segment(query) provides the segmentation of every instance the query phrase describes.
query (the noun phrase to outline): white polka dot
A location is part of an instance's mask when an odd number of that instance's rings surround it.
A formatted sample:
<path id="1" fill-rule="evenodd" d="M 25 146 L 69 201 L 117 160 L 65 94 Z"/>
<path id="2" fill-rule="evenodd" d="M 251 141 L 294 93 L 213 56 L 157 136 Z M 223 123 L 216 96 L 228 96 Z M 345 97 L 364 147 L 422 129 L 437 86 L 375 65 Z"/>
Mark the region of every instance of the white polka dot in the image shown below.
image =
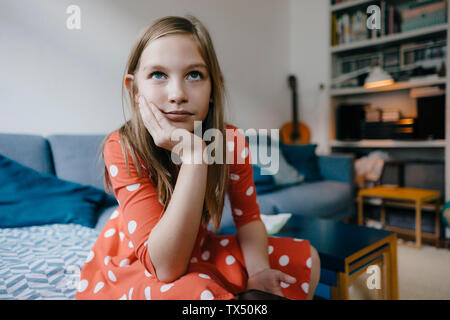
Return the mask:
<path id="1" fill-rule="evenodd" d="M 111 175 L 114 177 L 118 174 L 118 170 L 117 166 L 113 165 L 111 165 L 109 169 Z"/>
<path id="2" fill-rule="evenodd" d="M 242 210 L 236 208 L 232 211 L 234 211 L 235 215 L 240 216 L 243 214 Z"/>
<path id="3" fill-rule="evenodd" d="M 234 181 L 236 181 L 240 179 L 240 176 L 236 174 L 230 174 L 230 179 Z"/>
<path id="4" fill-rule="evenodd" d="M 225 260 L 226 264 L 229 265 L 233 264 L 236 260 L 232 255 L 228 255 Z"/>
<path id="5" fill-rule="evenodd" d="M 274 249 L 275 248 L 271 245 L 269 245 L 268 248 L 268 254 L 271 255 L 269 254 L 273 253 Z"/>
<path id="6" fill-rule="evenodd" d="M 202 238 L 200 242 L 200 247 L 202 247 L 204 242 L 205 238 Z"/>
<path id="7" fill-rule="evenodd" d="M 151 275 L 146 269 L 144 272 L 147 277 L 151 277 Z"/>
<path id="8" fill-rule="evenodd" d="M 111 214 L 110 219 L 114 219 L 118 217 L 119 213 L 118 210 L 116 210 Z"/>
<path id="9" fill-rule="evenodd" d="M 112 229 L 108 229 L 104 234 L 105 239 L 106 238 L 110 237 L 114 235 L 116 231 L 114 228 L 110 228 Z"/>
<path id="10" fill-rule="evenodd" d="M 251 186 L 247 189 L 246 194 L 248 196 L 249 196 L 253 193 L 254 189 L 254 188 L 255 187 Z"/>
<path id="11" fill-rule="evenodd" d="M 126 258 L 126 259 L 121 260 L 119 264 L 120 267 L 129 266 L 130 260 Z"/>
<path id="12" fill-rule="evenodd" d="M 305 283 L 302 284 L 301 287 L 303 291 L 307 294 L 308 294 L 309 290 L 309 284 L 305 282 Z"/>
<path id="13" fill-rule="evenodd" d="M 104 263 L 106 267 L 107 266 L 111 258 L 110 256 L 106 256 L 104 259 Z"/>
<path id="14" fill-rule="evenodd" d="M 213 300 L 214 298 L 213 294 L 208 290 L 204 290 L 201 294 L 201 300 Z"/>
<path id="15" fill-rule="evenodd" d="M 97 283 L 94 290 L 94 294 L 98 293 L 104 286 L 104 282 L 101 281 Z"/>
<path id="16" fill-rule="evenodd" d="M 149 240 L 145 241 L 143 245 L 146 246 L 148 245 L 148 241 Z"/>
<path id="17" fill-rule="evenodd" d="M 148 285 L 148 287 L 146 287 L 144 291 L 146 299 L 149 300 L 151 300 L 151 289 Z"/>
<path id="18" fill-rule="evenodd" d="M 208 260 L 210 256 L 210 252 L 208 251 L 204 251 L 201 256 L 202 260 Z"/>
<path id="19" fill-rule="evenodd" d="M 116 282 L 117 280 L 117 279 L 114 273 L 110 270 L 108 272 L 108 276 L 111 281 Z"/>
<path id="20" fill-rule="evenodd" d="M 220 241 L 220 245 L 224 247 L 228 245 L 229 243 L 229 239 L 224 239 Z"/>
<path id="21" fill-rule="evenodd" d="M 294 238 L 294 241 L 301 242 L 305 240 L 303 239 Z"/>
<path id="22" fill-rule="evenodd" d="M 198 261 L 199 260 L 195 257 L 194 257 L 189 261 L 192 263 L 197 263 Z"/>
<path id="23" fill-rule="evenodd" d="M 120 300 L 127 300 L 127 297 L 125 293 L 123 296 L 118 299 Z"/>
<path id="24" fill-rule="evenodd" d="M 280 281 L 280 285 L 282 288 L 286 288 L 290 286 L 290 284 Z"/>
<path id="25" fill-rule="evenodd" d="M 135 184 L 127 186 L 126 189 L 129 191 L 136 191 L 140 186 L 139 182 L 138 184 Z"/>
<path id="26" fill-rule="evenodd" d="M 88 285 L 88 280 L 81 280 L 78 284 L 78 292 L 82 292 L 85 291 Z"/>
<path id="27" fill-rule="evenodd" d="M 89 253 L 87 258 L 85 262 L 86 263 L 90 262 L 94 257 L 95 255 L 93 251 L 91 250 Z"/>
<path id="28" fill-rule="evenodd" d="M 289 262 L 289 257 L 286 255 L 284 255 L 280 257 L 279 260 L 279 264 L 282 266 L 286 266 Z"/>
<path id="29" fill-rule="evenodd" d="M 247 147 L 242 151 L 241 156 L 244 160 L 248 155 L 248 148 Z"/>
<path id="30" fill-rule="evenodd" d="M 165 292 L 169 290 L 174 284 L 165 284 L 167 285 L 162 285 L 160 289 L 161 292 Z"/>
<path id="31" fill-rule="evenodd" d="M 130 288 L 128 296 L 129 300 L 133 300 L 132 299 L 133 288 Z"/>
<path id="32" fill-rule="evenodd" d="M 200 272 L 199 277 L 206 279 L 210 279 L 212 278 L 208 275 L 201 273 Z"/>
<path id="33" fill-rule="evenodd" d="M 130 234 L 133 234 L 136 229 L 137 225 L 136 221 L 133 220 L 129 222 L 128 225 L 128 230 Z"/>
<path id="34" fill-rule="evenodd" d="M 307 259 L 306 264 L 307 267 L 310 268 L 312 267 L 312 258 L 311 257 Z"/>
<path id="35" fill-rule="evenodd" d="M 125 236 L 126 235 L 122 232 L 119 232 L 119 236 L 121 241 L 123 241 L 123 240 Z"/>
<path id="36" fill-rule="evenodd" d="M 132 241 L 130 240 L 128 244 L 129 249 L 130 248 L 134 248 Z"/>
<path id="37" fill-rule="evenodd" d="M 234 141 L 227 141 L 227 147 L 230 152 L 233 152 L 234 150 Z"/>

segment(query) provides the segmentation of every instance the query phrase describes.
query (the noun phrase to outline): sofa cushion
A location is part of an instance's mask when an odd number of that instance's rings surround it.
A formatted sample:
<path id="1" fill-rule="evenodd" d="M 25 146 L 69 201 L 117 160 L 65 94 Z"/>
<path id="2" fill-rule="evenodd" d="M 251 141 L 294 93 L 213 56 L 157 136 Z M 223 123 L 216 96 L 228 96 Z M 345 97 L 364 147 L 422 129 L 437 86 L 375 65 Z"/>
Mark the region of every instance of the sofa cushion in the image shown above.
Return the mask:
<path id="1" fill-rule="evenodd" d="M 39 172 L 54 174 L 53 162 L 48 142 L 44 137 L 36 135 L 2 133 L 0 136 L 0 153 L 14 160 Z"/>
<path id="2" fill-rule="evenodd" d="M 260 194 L 286 187 L 304 182 L 304 177 L 293 167 L 287 162 L 282 153 L 279 146 L 280 144 L 279 140 L 271 139 L 271 137 L 267 135 L 254 135 L 246 138 L 249 146 L 253 164 L 253 175 L 257 193 Z M 268 158 L 271 162 L 268 164 L 261 161 L 261 154 Z"/>
<path id="3" fill-rule="evenodd" d="M 52 174 L 42 173 L 23 165 L 0 154 L 0 209 L 0 227 L 18 227 L 59 223 L 74 223 L 93 228 L 97 222 L 98 212 L 103 206 L 111 205 L 110 199 L 106 193 L 98 189 L 59 179 Z"/>
<path id="4" fill-rule="evenodd" d="M 103 181 L 104 175 L 104 162 L 102 156 L 101 143 L 106 135 L 52 135 L 48 137 L 54 161 L 55 171 L 58 178 L 78 183 L 85 185 L 89 185 L 104 190 L 104 185 Z"/>
<path id="5" fill-rule="evenodd" d="M 310 182 L 322 180 L 322 177 L 319 170 L 318 162 L 318 158 L 315 152 L 316 150 L 317 144 L 297 145 L 289 145 L 280 143 L 280 147 L 281 151 L 286 159 L 288 163 L 298 170 L 305 178 L 305 182 Z"/>
<path id="6" fill-rule="evenodd" d="M 258 196 L 258 201 L 262 213 L 278 213 L 283 212 L 310 216 L 320 218 L 332 218 L 339 212 L 347 210 L 351 210 L 352 194 L 351 186 L 345 183 L 333 181 L 317 181 L 319 182 L 307 183 L 290 187 L 265 195 Z"/>

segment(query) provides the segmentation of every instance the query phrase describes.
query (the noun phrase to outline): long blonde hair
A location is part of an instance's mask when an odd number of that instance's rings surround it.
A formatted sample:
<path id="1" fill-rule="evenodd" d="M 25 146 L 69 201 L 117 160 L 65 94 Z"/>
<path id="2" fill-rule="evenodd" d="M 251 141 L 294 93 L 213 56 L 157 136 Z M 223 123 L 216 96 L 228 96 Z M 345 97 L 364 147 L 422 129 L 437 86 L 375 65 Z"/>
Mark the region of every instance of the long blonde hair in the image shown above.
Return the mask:
<path id="1" fill-rule="evenodd" d="M 220 130 L 225 138 L 224 106 L 226 93 L 222 74 L 210 35 L 207 30 L 199 20 L 192 16 L 181 17 L 169 16 L 156 20 L 143 31 L 132 48 L 127 63 L 124 76 L 128 74 L 134 75 L 138 69 L 142 52 L 151 41 L 170 34 L 185 34 L 192 35 L 198 46 L 200 53 L 208 68 L 211 81 L 212 97 L 208 113 L 202 124 L 202 135 L 207 129 L 214 128 Z M 124 113 L 124 99 L 127 95 L 130 103 L 130 119 L 118 129 L 119 138 L 121 142 L 128 173 L 130 175 L 129 163 L 125 148 L 128 148 L 139 177 L 143 176 L 136 154 L 143 160 L 145 167 L 149 169 L 153 182 L 158 190 L 159 200 L 164 207 L 162 214 L 166 209 L 172 196 L 176 181 L 175 172 L 176 168 L 171 159 L 171 152 L 155 145 L 154 141 L 144 125 L 137 105 L 134 98 L 137 88 L 133 84 L 131 92 L 125 93 L 124 84 L 122 80 L 122 109 Z M 214 163 L 208 165 L 206 190 L 201 223 L 205 227 L 212 218 L 214 230 L 219 229 L 228 182 L 228 166 L 224 163 Z M 105 165 L 104 172 L 104 186 L 107 193 L 112 193 L 110 189 L 111 182 L 108 170 Z M 110 134 L 102 142 L 101 151 L 110 137 Z M 222 154 L 226 154 L 225 143 L 217 146 L 223 148 Z"/>

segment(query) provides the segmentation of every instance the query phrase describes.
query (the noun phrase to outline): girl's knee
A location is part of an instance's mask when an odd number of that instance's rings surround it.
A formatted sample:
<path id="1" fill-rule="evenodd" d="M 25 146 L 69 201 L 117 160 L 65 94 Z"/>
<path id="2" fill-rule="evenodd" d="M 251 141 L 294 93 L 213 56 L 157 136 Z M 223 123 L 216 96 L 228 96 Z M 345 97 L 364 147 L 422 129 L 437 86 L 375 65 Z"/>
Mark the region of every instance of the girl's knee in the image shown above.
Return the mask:
<path id="1" fill-rule="evenodd" d="M 320 272 L 320 258 L 318 253 L 316 249 L 311 244 L 310 248 L 312 264 L 311 268 L 316 271 Z"/>

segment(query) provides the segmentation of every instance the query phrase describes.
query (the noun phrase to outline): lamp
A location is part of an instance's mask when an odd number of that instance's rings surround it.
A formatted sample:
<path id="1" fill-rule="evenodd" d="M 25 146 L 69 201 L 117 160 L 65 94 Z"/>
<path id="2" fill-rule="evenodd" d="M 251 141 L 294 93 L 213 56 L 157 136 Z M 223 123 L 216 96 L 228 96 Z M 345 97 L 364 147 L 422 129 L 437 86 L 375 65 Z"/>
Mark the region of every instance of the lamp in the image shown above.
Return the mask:
<path id="1" fill-rule="evenodd" d="M 370 72 L 368 76 L 365 80 L 365 82 L 364 87 L 368 89 L 371 88 L 381 87 L 384 86 L 391 85 L 395 82 L 394 81 L 390 75 L 379 66 L 375 66 Z"/>
<path id="2" fill-rule="evenodd" d="M 390 75 L 379 66 L 377 65 L 372 67 L 366 67 L 353 72 L 347 73 L 336 78 L 332 80 L 332 85 L 339 85 L 347 81 L 368 73 L 368 75 L 365 80 L 364 85 L 365 88 L 374 88 L 389 85 L 393 85 L 394 81 Z"/>

